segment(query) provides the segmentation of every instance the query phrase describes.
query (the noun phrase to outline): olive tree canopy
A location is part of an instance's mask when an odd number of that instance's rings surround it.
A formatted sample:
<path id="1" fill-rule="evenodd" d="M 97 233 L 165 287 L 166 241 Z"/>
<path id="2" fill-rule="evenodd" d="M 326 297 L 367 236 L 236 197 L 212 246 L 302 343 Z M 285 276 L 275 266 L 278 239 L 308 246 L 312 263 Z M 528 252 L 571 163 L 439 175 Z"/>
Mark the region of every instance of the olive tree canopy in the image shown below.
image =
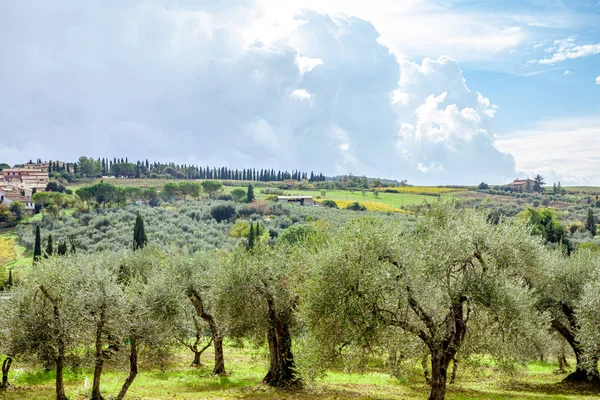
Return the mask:
<path id="1" fill-rule="evenodd" d="M 355 343 L 372 348 L 383 342 L 387 334 L 408 334 L 423 341 L 431 356 L 431 388 L 429 400 L 444 399 L 448 367 L 470 335 L 479 334 L 469 328 L 475 319 L 486 319 L 489 324 L 485 334 L 496 339 L 496 345 L 488 345 L 489 352 L 513 357 L 515 349 L 525 351 L 538 335 L 546 331 L 546 319 L 535 311 L 535 297 L 521 277 L 524 271 L 540 267 L 542 247 L 523 224 L 515 223 L 488 224 L 486 214 L 470 209 L 457 209 L 453 203 L 441 203 L 432 207 L 413 229 L 404 229 L 373 219 L 359 219 L 346 226 L 316 258 L 311 276 L 304 284 L 303 313 L 311 339 L 323 362 L 334 361 L 348 344 Z M 508 346 L 501 343 L 518 343 L 520 346 Z"/>

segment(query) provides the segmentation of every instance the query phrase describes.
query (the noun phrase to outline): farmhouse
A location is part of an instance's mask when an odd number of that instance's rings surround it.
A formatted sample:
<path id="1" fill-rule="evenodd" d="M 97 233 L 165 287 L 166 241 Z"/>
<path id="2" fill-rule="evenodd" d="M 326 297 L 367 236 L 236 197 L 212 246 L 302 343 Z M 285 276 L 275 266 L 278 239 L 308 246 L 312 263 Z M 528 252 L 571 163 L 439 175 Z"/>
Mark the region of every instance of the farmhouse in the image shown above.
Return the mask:
<path id="1" fill-rule="evenodd" d="M 22 194 L 9 192 L 0 191 L 0 204 L 5 204 L 3 205 L 10 206 L 14 202 L 21 202 L 25 206 L 25 210 L 31 211 L 35 209 L 35 205 L 32 199 L 21 195 Z"/>
<path id="2" fill-rule="evenodd" d="M 507 185 L 507 186 L 516 191 L 524 192 L 531 191 L 534 183 L 533 180 L 529 179 L 521 180 L 517 179 L 512 182 L 508 184 Z"/>
<path id="3" fill-rule="evenodd" d="M 298 204 L 304 206 L 314 206 L 315 204 L 314 200 L 312 196 L 277 196 L 278 200 L 279 201 L 283 203 L 291 203 Z"/>

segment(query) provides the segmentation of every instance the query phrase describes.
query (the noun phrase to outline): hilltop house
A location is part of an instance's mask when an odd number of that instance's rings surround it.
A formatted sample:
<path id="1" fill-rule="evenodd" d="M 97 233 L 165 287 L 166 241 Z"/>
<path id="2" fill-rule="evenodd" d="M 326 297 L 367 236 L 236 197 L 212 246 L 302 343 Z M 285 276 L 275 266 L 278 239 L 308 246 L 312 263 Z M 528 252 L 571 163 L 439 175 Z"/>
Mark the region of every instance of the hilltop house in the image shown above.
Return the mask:
<path id="1" fill-rule="evenodd" d="M 512 182 L 506 185 L 515 191 L 522 192 L 528 192 L 532 190 L 533 190 L 533 186 L 534 184 L 533 180 L 529 179 L 521 180 L 517 179 Z"/>

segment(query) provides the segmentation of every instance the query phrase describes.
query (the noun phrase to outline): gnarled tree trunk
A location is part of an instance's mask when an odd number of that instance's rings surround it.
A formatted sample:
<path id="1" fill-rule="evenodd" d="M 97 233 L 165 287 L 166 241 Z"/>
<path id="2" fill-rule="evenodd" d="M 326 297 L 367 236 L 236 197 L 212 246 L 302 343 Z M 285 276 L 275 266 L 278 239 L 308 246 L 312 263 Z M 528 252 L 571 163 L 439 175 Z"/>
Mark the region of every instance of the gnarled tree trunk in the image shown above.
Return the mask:
<path id="1" fill-rule="evenodd" d="M 270 363 L 269 370 L 262 382 L 273 387 L 290 387 L 288 386 L 299 384 L 299 380 L 296 377 L 295 365 L 291 349 L 292 345 L 292 341 L 290 331 L 291 311 L 276 312 L 274 301 L 270 294 L 266 293 L 268 308 L 268 316 L 269 326 L 267 336 L 270 354 Z"/>
<path id="2" fill-rule="evenodd" d="M 192 363 L 191 366 L 198 366 L 202 365 L 201 360 L 201 356 L 205 350 L 206 350 L 210 347 L 213 342 L 213 338 L 211 337 L 209 341 L 205 346 L 200 349 L 198 349 L 198 345 L 201 337 L 200 332 L 196 334 L 195 342 L 191 345 L 187 345 L 187 346 L 194 354 L 194 358 Z"/>
<path id="3" fill-rule="evenodd" d="M 44 296 L 50 301 L 53 306 L 53 312 L 55 325 L 54 334 L 56 338 L 57 350 L 55 356 L 56 378 L 55 382 L 56 400 L 67 400 L 64 388 L 63 373 L 65 357 L 66 347 L 60 327 L 62 323 L 61 321 L 60 312 L 56 300 L 48 292 L 44 286 L 40 286 L 40 289 Z"/>
<path id="4" fill-rule="evenodd" d="M 102 349 L 102 338 L 104 327 L 106 320 L 106 305 L 107 304 L 103 303 L 100 310 L 99 320 L 98 320 L 96 328 L 95 347 L 95 366 L 93 380 L 91 400 L 103 400 L 100 390 L 100 380 L 103 368 L 104 358 L 104 353 Z"/>
<path id="5" fill-rule="evenodd" d="M 2 381 L 0 384 L 0 388 L 7 388 L 9 385 L 8 376 L 12 362 L 13 362 L 13 357 L 9 355 L 4 360 L 2 364 Z"/>
<path id="6" fill-rule="evenodd" d="M 432 351 L 431 358 L 431 376 L 430 391 L 428 399 L 431 400 L 444 400 L 445 398 L 447 378 L 447 370 L 449 365 L 449 361 L 442 351 Z"/>
<path id="7" fill-rule="evenodd" d="M 131 343 L 130 348 L 130 367 L 129 374 L 124 383 L 119 393 L 116 398 L 116 400 L 122 400 L 125 396 L 129 388 L 133 382 L 137 375 L 138 371 L 138 340 L 135 336 L 130 339 Z"/>
<path id="8" fill-rule="evenodd" d="M 215 364 L 213 370 L 213 374 L 218 375 L 225 374 L 225 368 L 223 348 L 222 344 L 223 340 L 223 337 L 220 333 L 217 325 L 212 315 L 205 311 L 203 301 L 201 295 L 194 289 L 190 289 L 188 292 L 188 297 L 195 309 L 198 316 L 204 320 L 208 324 L 211 331 L 211 335 L 213 342 L 214 348 Z"/>
<path id="9" fill-rule="evenodd" d="M 597 356 L 591 355 L 586 355 L 580 345 L 576 337 L 576 333 L 579 327 L 577 317 L 573 308 L 564 303 L 560 303 L 562 311 L 568 322 L 568 326 L 561 322 L 558 318 L 554 318 L 551 323 L 553 328 L 562 336 L 571 347 L 576 357 L 576 370 L 565 378 L 564 381 L 573 383 L 580 382 L 591 382 L 600 383 L 600 375 L 597 368 L 599 360 Z M 587 357 L 588 369 L 583 363 Z M 593 364 L 593 369 L 588 367 Z"/>

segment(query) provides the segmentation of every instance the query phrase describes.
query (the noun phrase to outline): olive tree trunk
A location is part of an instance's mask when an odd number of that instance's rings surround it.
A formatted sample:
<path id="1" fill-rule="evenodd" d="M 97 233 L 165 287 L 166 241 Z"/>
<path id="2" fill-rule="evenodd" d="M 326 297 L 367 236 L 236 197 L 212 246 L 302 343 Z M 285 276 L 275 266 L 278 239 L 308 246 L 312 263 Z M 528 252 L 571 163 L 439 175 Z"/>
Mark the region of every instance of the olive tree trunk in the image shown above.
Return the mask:
<path id="1" fill-rule="evenodd" d="M 116 398 L 116 400 L 122 400 L 125 396 L 129 388 L 133 382 L 137 375 L 138 371 L 138 338 L 132 336 L 131 340 L 130 351 L 130 363 L 129 374 L 124 383 L 119 393 Z"/>
<path id="2" fill-rule="evenodd" d="M 447 372 L 449 364 L 449 360 L 445 356 L 443 352 L 437 351 L 433 351 L 431 355 L 431 374 L 429 400 L 445 400 L 447 378 Z"/>
<path id="3" fill-rule="evenodd" d="M 576 370 L 564 379 L 565 382 L 578 383 L 593 382 L 600 383 L 600 375 L 598 371 L 598 357 L 590 354 L 586 354 L 575 336 L 579 326 L 577 317 L 575 313 L 574 308 L 564 303 L 561 303 L 561 309 L 568 322 L 568 325 L 561 322 L 558 318 L 554 318 L 551 323 L 552 327 L 563 337 L 572 349 L 576 358 Z"/>
<path id="4" fill-rule="evenodd" d="M 66 347 L 61 327 L 62 323 L 59 309 L 56 300 L 49 293 L 44 286 L 40 286 L 40 290 L 53 306 L 53 313 L 55 326 L 54 329 L 54 334 L 56 338 L 57 350 L 55 356 L 56 378 L 55 382 L 56 400 L 67 400 L 64 388 L 63 373 L 65 357 Z"/>
<path id="5" fill-rule="evenodd" d="M 106 305 L 102 304 L 100 311 L 99 319 L 97 323 L 96 329 L 95 346 L 95 366 L 93 380 L 91 400 L 103 400 L 100 390 L 100 380 L 103 368 L 104 358 L 104 353 L 102 349 L 102 338 L 104 327 L 106 320 Z"/>
<path id="6" fill-rule="evenodd" d="M 291 349 L 292 345 L 292 340 L 290 332 L 291 310 L 280 312 L 276 312 L 273 298 L 266 292 L 268 308 L 268 316 L 269 326 L 267 336 L 270 354 L 270 364 L 268 372 L 262 382 L 273 387 L 290 387 L 288 386 L 299 384 L 299 380 L 296 377 L 296 369 Z"/>
<path id="7" fill-rule="evenodd" d="M 190 289 L 188 292 L 188 297 L 195 309 L 198 316 L 204 320 L 209 326 L 214 347 L 215 364 L 213 370 L 213 374 L 218 375 L 225 374 L 225 366 L 222 342 L 223 344 L 223 337 L 220 333 L 217 325 L 212 315 L 205 311 L 202 298 L 198 292 L 194 289 Z"/>
<path id="8" fill-rule="evenodd" d="M 8 375 L 13 361 L 13 357 L 9 355 L 4 360 L 2 364 L 2 381 L 0 384 L 0 388 L 6 388 L 9 386 Z"/>

